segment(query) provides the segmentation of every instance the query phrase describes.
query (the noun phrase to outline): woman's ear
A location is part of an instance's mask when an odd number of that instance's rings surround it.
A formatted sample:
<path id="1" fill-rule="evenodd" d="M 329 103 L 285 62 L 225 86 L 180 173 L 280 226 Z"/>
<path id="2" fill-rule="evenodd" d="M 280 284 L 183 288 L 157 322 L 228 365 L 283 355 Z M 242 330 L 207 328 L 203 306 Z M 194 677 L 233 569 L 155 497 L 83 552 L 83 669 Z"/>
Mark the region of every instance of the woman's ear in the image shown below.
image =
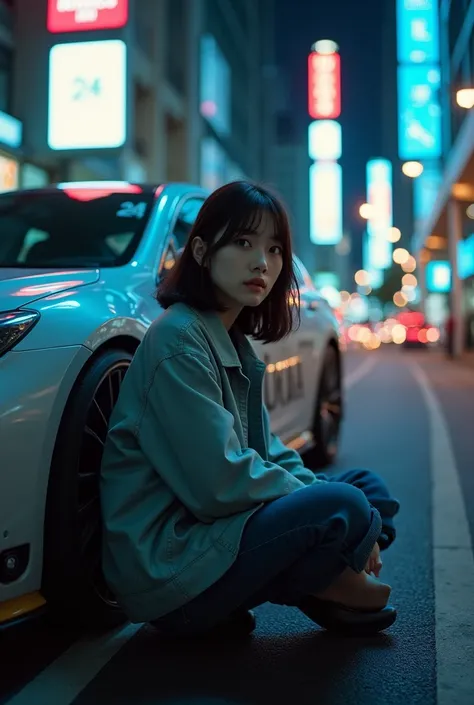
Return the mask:
<path id="1" fill-rule="evenodd" d="M 206 253 L 207 249 L 207 244 L 198 236 L 196 236 L 191 243 L 192 251 L 194 258 L 199 265 L 202 265 L 204 257 Z"/>

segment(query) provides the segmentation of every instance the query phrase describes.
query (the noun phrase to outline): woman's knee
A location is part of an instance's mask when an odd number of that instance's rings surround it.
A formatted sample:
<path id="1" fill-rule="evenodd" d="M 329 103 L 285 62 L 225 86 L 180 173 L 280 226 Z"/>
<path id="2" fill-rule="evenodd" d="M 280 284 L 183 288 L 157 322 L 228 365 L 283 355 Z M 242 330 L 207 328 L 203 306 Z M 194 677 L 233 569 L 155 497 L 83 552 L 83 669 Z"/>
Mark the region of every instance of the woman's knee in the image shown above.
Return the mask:
<path id="1" fill-rule="evenodd" d="M 344 535 L 345 540 L 352 542 L 365 535 L 372 520 L 373 510 L 364 492 L 353 485 L 343 482 L 328 482 L 327 484 L 317 486 L 320 492 L 314 491 L 314 506 L 317 513 L 323 510 L 326 522 L 334 526 L 338 526 Z"/>

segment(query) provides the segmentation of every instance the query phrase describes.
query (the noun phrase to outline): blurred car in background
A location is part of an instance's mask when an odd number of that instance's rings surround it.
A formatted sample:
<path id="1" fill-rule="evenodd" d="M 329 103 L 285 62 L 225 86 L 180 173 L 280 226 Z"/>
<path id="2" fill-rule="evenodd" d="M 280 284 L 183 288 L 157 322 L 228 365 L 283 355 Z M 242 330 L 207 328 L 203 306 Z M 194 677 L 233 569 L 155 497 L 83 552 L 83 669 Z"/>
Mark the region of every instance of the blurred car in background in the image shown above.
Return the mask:
<path id="1" fill-rule="evenodd" d="M 0 536 L 0 627 L 45 608 L 62 623 L 77 622 L 109 626 L 125 619 L 102 577 L 99 487 L 99 471 L 108 422 L 130 362 L 149 325 L 162 311 L 153 296 L 158 282 L 174 265 L 207 194 L 201 188 L 186 184 L 148 186 L 121 182 L 63 183 L 55 187 L 0 195 Z M 342 411 L 342 380 L 338 324 L 328 304 L 318 295 L 304 266 L 295 258 L 301 292 L 301 326 L 282 342 L 266 345 L 255 342 L 256 351 L 268 366 L 263 388 L 273 430 L 290 446 L 304 454 L 308 466 L 317 468 L 330 462 L 336 455 Z"/>

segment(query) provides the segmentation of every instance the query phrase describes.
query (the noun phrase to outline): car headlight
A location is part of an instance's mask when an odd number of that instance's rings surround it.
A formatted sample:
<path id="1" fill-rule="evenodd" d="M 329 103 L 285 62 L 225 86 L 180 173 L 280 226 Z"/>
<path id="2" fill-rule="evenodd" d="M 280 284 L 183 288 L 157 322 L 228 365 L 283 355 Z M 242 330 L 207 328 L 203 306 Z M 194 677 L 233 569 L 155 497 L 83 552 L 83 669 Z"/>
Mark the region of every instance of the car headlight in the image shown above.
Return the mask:
<path id="1" fill-rule="evenodd" d="M 0 312 L 0 356 L 5 353 L 21 341 L 34 326 L 40 318 L 40 313 L 27 310 L 18 310 L 16 311 Z"/>

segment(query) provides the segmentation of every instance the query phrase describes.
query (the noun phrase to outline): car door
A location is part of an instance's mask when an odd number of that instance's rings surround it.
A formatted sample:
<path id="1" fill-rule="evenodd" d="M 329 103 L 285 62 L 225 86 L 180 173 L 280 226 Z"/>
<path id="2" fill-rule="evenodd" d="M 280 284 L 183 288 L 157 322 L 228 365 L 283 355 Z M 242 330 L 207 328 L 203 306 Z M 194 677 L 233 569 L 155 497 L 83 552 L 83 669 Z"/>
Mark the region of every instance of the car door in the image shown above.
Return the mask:
<path id="1" fill-rule="evenodd" d="M 322 355 L 326 342 L 326 328 L 323 323 L 320 309 L 321 300 L 306 268 L 296 255 L 294 258 L 295 270 L 300 291 L 300 309 L 301 321 L 299 330 L 297 354 L 301 365 L 301 374 L 303 381 L 303 392 L 300 402 L 298 419 L 301 431 L 311 430 L 314 416 L 317 396 Z"/>

